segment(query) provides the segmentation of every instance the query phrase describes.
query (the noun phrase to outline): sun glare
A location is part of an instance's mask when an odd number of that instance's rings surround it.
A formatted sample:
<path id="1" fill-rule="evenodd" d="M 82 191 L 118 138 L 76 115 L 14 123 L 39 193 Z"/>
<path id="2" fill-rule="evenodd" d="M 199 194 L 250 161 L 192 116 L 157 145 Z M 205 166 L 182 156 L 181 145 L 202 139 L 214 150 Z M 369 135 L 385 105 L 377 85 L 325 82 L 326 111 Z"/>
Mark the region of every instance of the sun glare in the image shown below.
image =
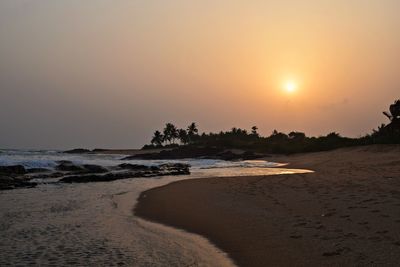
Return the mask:
<path id="1" fill-rule="evenodd" d="M 297 85 L 298 84 L 293 81 L 288 81 L 284 83 L 283 89 L 288 93 L 292 93 L 296 91 L 298 87 Z"/>

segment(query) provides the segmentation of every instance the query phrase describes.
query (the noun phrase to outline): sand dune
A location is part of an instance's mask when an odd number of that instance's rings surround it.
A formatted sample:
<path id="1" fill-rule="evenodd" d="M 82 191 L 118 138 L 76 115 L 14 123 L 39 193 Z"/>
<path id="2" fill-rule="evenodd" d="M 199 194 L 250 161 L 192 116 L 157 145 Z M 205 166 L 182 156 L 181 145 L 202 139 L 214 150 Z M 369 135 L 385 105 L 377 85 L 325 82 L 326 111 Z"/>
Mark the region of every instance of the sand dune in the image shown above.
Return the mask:
<path id="1" fill-rule="evenodd" d="M 198 179 L 177 182 L 158 188 L 147 191 L 141 194 L 135 213 L 144 218 L 180 228 L 205 236 L 230 255 L 239 266 L 397 266 L 400 261 L 400 146 L 388 145 L 372 146 L 340 149 L 333 151 L 267 158 L 271 161 L 291 163 L 288 167 L 312 169 L 316 173 L 270 176 Z"/>

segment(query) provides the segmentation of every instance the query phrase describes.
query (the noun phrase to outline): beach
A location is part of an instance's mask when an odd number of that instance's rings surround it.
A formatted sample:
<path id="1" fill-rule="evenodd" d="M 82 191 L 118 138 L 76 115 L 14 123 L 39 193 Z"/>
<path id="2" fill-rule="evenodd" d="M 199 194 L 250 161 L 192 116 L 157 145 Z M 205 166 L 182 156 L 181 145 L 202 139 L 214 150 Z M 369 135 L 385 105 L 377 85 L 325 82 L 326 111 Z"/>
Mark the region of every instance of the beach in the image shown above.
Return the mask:
<path id="1" fill-rule="evenodd" d="M 261 173 L 265 175 L 292 172 L 304 172 L 304 170 L 288 170 L 279 164 L 267 161 L 227 161 L 211 159 L 161 160 L 121 160 L 126 156 L 115 153 L 90 153 L 72 154 L 55 151 L 19 150 L 0 150 L 0 169 L 7 170 L 7 165 L 16 166 L 25 170 L 47 168 L 47 172 L 39 174 L 29 173 L 24 175 L 38 175 L 34 180 L 35 184 L 24 188 L 0 190 L 0 266 L 16 265 L 21 266 L 33 265 L 44 266 L 216 266 L 235 266 L 229 257 L 203 237 L 147 221 L 135 216 L 132 211 L 141 192 L 180 180 L 188 179 L 238 175 L 247 176 Z M 63 182 L 63 177 L 58 175 L 61 166 L 79 170 L 71 173 L 64 177 L 96 177 L 124 172 L 119 166 L 148 170 L 151 166 L 153 170 L 161 164 L 190 164 L 190 174 L 140 177 L 129 177 L 131 170 L 126 177 L 106 182 L 92 181 L 87 180 L 85 183 Z M 93 169 L 105 168 L 110 172 L 104 173 L 82 173 L 81 168 L 88 165 Z"/>
<path id="2" fill-rule="evenodd" d="M 345 148 L 327 152 L 310 153 L 287 156 L 271 156 L 266 159 L 274 162 L 289 163 L 288 168 L 311 169 L 313 173 L 282 175 L 197 179 L 180 181 L 142 192 L 134 211 L 136 215 L 144 219 L 185 230 L 205 237 L 227 254 L 240 266 L 397 266 L 400 258 L 400 145 L 375 145 L 361 147 Z"/>

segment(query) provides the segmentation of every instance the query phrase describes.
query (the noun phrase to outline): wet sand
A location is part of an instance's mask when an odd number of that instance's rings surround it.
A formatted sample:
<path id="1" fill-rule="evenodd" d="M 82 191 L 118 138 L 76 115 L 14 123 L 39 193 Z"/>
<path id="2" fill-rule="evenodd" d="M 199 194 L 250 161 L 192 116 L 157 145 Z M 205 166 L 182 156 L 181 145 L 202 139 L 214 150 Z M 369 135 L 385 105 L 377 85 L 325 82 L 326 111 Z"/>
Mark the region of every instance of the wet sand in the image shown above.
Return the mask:
<path id="1" fill-rule="evenodd" d="M 289 156 L 280 156 L 267 158 L 271 161 L 291 163 L 288 167 L 311 169 L 316 173 L 266 176 L 197 179 L 181 181 L 143 192 L 135 209 L 135 214 L 143 218 L 186 230 L 206 237 L 224 251 L 240 266 L 397 266 L 400 261 L 400 146 L 372 146 L 341 149 L 329 152 L 312 153 Z"/>

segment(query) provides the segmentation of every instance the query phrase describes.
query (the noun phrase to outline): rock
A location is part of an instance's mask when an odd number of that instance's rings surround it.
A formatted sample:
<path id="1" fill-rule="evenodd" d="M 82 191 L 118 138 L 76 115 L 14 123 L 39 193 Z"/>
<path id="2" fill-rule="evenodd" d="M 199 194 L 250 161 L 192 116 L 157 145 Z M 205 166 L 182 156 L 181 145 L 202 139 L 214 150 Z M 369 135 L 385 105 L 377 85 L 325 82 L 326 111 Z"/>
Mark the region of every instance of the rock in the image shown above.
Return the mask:
<path id="1" fill-rule="evenodd" d="M 50 172 L 48 173 L 43 173 L 33 174 L 28 178 L 33 179 L 40 179 L 57 178 L 64 177 L 65 175 L 65 173 L 63 172 Z"/>
<path id="2" fill-rule="evenodd" d="M 158 168 L 163 169 L 171 170 L 176 169 L 174 170 L 180 169 L 178 170 L 183 169 L 189 169 L 190 167 L 190 165 L 189 164 L 181 163 L 165 163 L 158 166 L 160 167 Z"/>
<path id="3" fill-rule="evenodd" d="M 173 159 L 196 158 L 207 158 L 211 159 L 232 160 L 237 160 L 242 159 L 246 160 L 250 159 L 254 159 L 262 157 L 264 155 L 258 155 L 253 152 L 249 151 L 244 152 L 240 153 L 235 153 L 229 150 L 226 150 L 222 148 L 212 147 L 183 146 L 170 150 L 163 150 L 159 152 L 155 153 L 148 153 L 138 154 L 126 157 L 121 160 L 147 159 Z"/>
<path id="4" fill-rule="evenodd" d="M 77 172 L 82 172 L 86 170 L 81 166 L 77 165 L 76 166 L 73 162 L 64 160 L 62 161 L 58 161 L 57 163 L 59 164 L 56 166 L 56 170 L 62 171 Z"/>
<path id="5" fill-rule="evenodd" d="M 108 169 L 99 165 L 90 164 L 86 164 L 82 165 L 76 164 L 70 161 L 69 161 L 64 160 L 56 162 L 59 164 L 56 166 L 56 170 L 67 172 L 71 172 L 90 173 L 105 173 L 109 171 Z"/>
<path id="6" fill-rule="evenodd" d="M 130 171 L 110 172 L 103 174 L 90 174 L 74 175 L 66 176 L 59 181 L 66 183 L 78 183 L 97 182 L 101 182 L 112 181 L 122 179 L 142 177 L 151 177 L 171 175 L 186 175 L 190 174 L 189 165 L 180 163 L 173 163 L 171 164 L 163 164 L 159 166 L 154 166 L 150 167 L 142 165 L 131 164 L 121 166 L 134 168 Z"/>
<path id="7" fill-rule="evenodd" d="M 0 190 L 6 190 L 18 188 L 27 187 L 33 187 L 37 185 L 36 183 L 30 182 L 25 179 L 21 178 L 16 178 L 10 177 L 0 176 Z"/>
<path id="8" fill-rule="evenodd" d="M 104 167 L 98 165 L 88 164 L 84 164 L 83 167 L 85 170 L 85 172 L 92 173 L 104 173 L 108 172 L 108 169 Z"/>
<path id="9" fill-rule="evenodd" d="M 0 174 L 9 175 L 22 175 L 26 173 L 26 170 L 24 166 L 20 165 L 12 165 L 10 166 L 0 166 Z"/>
<path id="10" fill-rule="evenodd" d="M 79 154 L 88 153 L 92 152 L 88 149 L 78 148 L 79 149 L 74 149 L 65 151 L 62 153 L 74 154 Z"/>
<path id="11" fill-rule="evenodd" d="M 137 170 L 149 170 L 150 168 L 149 166 L 137 164 L 124 163 L 117 166 L 122 169 Z"/>
<path id="12" fill-rule="evenodd" d="M 30 168 L 26 170 L 28 174 L 29 173 L 37 173 L 50 172 L 50 170 L 46 168 Z"/>
<path id="13" fill-rule="evenodd" d="M 123 158 L 123 160 L 144 159 L 174 159 L 195 158 L 216 158 L 214 157 L 223 150 L 219 148 L 209 147 L 202 147 L 186 146 L 182 146 L 171 150 L 163 150 L 157 153 L 146 153 L 134 155 Z"/>

